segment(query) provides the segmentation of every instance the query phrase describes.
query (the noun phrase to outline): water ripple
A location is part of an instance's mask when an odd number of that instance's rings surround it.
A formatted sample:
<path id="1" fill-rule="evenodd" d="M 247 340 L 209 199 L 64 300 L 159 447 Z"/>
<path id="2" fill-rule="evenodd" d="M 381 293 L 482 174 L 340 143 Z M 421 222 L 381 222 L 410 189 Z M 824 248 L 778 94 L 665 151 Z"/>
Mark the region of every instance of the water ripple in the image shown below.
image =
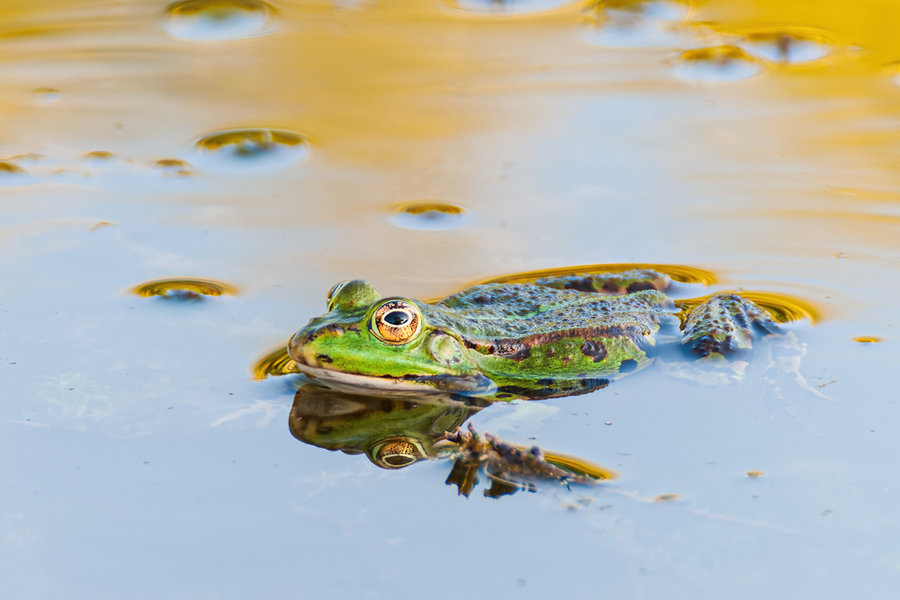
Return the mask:
<path id="1" fill-rule="evenodd" d="M 260 36 L 271 32 L 274 9 L 270 4 L 261 0 L 180 0 L 169 5 L 165 10 L 164 29 L 172 36 L 181 39 L 193 41 L 221 41 Z"/>

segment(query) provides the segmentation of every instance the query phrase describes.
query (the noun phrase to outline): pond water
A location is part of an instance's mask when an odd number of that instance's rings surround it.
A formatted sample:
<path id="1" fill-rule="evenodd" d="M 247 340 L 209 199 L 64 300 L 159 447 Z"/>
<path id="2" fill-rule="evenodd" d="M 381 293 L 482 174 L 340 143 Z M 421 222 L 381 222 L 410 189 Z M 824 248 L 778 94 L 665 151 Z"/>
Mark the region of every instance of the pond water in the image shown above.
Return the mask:
<path id="1" fill-rule="evenodd" d="M 896 298 L 900 292 L 900 77 L 899 4 L 882 0 L 809 2 L 758 0 L 564 2 L 548 0 L 392 0 L 4 1 L 0 10 L 0 269 L 0 354 L 5 396 L 1 406 L 0 576 L 8 598 L 281 598 L 322 595 L 366 598 L 451 597 L 471 593 L 540 599 L 559 593 L 630 598 L 880 597 L 900 578 L 900 512 L 896 505 L 900 412 L 893 392 L 898 353 Z M 326 293 L 336 281 L 364 277 L 385 293 L 435 299 L 476 281 L 534 270 L 599 263 L 682 264 L 712 272 L 718 288 L 756 290 L 800 299 L 817 314 L 791 327 L 805 347 L 798 380 L 788 371 L 772 380 L 767 349 L 758 349 L 741 384 L 703 387 L 652 368 L 584 396 L 492 404 L 471 415 L 473 425 L 514 442 L 584 458 L 617 471 L 619 479 L 592 486 L 545 486 L 497 498 L 483 497 L 483 481 L 467 498 L 445 483 L 451 465 L 427 460 L 404 469 L 382 470 L 367 459 L 297 441 L 288 427 L 297 381 L 289 377 L 254 379 L 253 364 L 325 308 Z M 199 278 L 223 284 L 219 296 L 139 297 L 134 287 L 163 278 Z"/>

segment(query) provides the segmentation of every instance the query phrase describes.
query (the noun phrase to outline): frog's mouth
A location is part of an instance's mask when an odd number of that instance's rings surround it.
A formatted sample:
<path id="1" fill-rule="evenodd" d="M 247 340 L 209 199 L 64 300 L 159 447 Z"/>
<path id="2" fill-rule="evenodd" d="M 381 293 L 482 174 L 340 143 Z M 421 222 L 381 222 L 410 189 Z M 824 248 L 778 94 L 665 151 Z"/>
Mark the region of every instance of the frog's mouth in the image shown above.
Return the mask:
<path id="1" fill-rule="evenodd" d="M 480 396 L 490 395 L 497 391 L 493 381 L 481 374 L 463 376 L 446 374 L 432 375 L 406 375 L 402 377 L 364 375 L 329 369 L 321 366 L 313 366 L 295 361 L 300 372 L 332 389 L 349 393 L 397 392 L 436 393 L 455 393 Z"/>

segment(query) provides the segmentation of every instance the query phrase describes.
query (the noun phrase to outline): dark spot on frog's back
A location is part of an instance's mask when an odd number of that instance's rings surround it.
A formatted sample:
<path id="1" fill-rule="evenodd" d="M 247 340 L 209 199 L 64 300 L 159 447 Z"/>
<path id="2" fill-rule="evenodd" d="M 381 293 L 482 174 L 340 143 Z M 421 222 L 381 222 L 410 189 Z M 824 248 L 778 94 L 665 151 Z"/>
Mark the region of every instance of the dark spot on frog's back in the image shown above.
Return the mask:
<path id="1" fill-rule="evenodd" d="M 319 354 L 316 356 L 316 360 L 320 363 L 324 363 L 325 364 L 334 362 L 332 358 L 326 354 Z"/>
<path id="2" fill-rule="evenodd" d="M 466 346 L 480 352 L 505 358 L 517 361 L 524 360 L 530 356 L 530 346 L 521 340 L 511 339 L 499 339 L 486 342 L 463 340 Z"/>
<path id="3" fill-rule="evenodd" d="M 593 358 L 593 362 L 599 362 L 603 360 L 607 357 L 607 351 L 602 341 L 598 339 L 586 339 L 580 349 L 583 355 Z"/>

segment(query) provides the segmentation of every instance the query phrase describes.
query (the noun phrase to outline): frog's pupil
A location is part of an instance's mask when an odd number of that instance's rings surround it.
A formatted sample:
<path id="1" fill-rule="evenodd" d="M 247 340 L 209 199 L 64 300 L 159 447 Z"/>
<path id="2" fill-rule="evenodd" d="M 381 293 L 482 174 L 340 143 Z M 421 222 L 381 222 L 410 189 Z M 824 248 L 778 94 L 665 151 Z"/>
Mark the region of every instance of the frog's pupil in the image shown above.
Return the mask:
<path id="1" fill-rule="evenodd" d="M 396 327 L 403 326 L 409 323 L 410 317 L 406 311 L 398 310 L 392 310 L 385 314 L 383 318 L 383 321 L 388 324 Z"/>

